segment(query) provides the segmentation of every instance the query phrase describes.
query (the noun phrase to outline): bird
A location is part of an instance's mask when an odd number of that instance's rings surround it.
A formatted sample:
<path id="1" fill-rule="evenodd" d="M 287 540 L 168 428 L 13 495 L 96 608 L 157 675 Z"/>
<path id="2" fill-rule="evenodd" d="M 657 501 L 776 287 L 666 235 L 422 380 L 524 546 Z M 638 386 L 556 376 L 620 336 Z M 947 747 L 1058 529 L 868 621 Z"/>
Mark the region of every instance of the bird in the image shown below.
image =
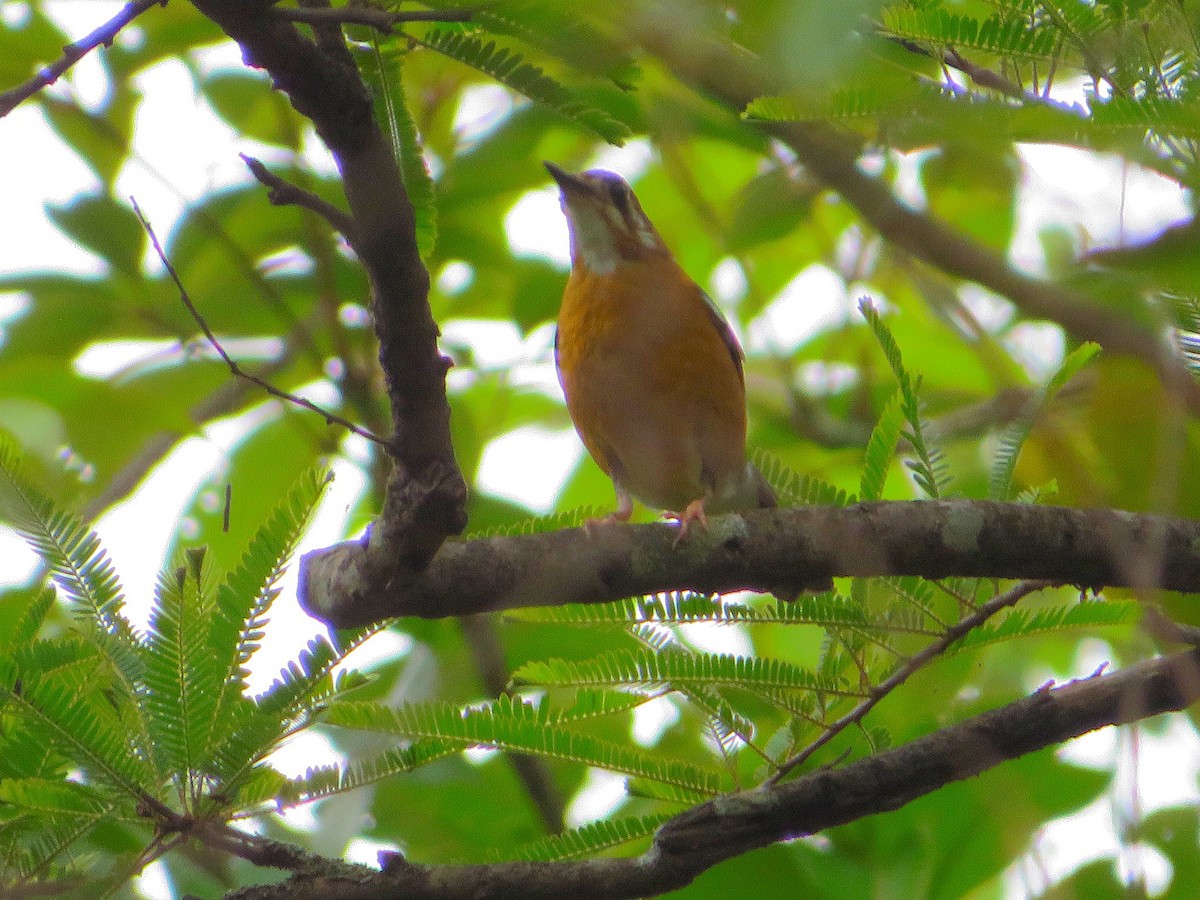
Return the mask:
<path id="1" fill-rule="evenodd" d="M 701 287 L 680 267 L 623 177 L 597 168 L 576 175 L 549 161 L 543 163 L 557 184 L 570 235 L 572 268 L 564 291 L 555 338 L 555 362 L 568 411 L 586 450 L 614 484 L 618 508 L 599 522 L 628 522 L 635 499 L 679 522 L 678 545 L 694 522 L 707 527 L 707 514 L 774 507 L 777 499 L 767 480 L 746 456 L 746 407 L 742 348 L 726 319 Z"/>

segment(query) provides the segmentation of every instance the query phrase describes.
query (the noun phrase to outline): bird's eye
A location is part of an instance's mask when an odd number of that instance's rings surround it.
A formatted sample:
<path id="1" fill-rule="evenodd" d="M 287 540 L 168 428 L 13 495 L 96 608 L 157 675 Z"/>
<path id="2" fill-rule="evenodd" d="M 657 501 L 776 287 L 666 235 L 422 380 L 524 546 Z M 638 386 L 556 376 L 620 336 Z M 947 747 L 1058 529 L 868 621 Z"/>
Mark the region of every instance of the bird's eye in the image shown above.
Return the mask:
<path id="1" fill-rule="evenodd" d="M 624 184 L 614 181 L 610 181 L 607 185 L 611 200 L 618 209 L 623 214 L 628 211 L 628 193 Z"/>

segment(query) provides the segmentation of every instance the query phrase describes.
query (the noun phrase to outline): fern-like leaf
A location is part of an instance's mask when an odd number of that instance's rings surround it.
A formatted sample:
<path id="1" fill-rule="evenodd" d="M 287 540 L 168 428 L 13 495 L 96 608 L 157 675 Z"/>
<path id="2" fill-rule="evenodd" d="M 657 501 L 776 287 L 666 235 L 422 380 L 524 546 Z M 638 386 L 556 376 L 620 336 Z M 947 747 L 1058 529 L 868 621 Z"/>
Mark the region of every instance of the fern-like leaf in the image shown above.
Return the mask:
<path id="1" fill-rule="evenodd" d="M 369 77 L 373 75 L 376 101 L 376 117 L 386 123 L 392 150 L 402 177 L 406 192 L 414 210 L 417 246 L 421 257 L 428 260 L 434 252 L 437 238 L 437 213 L 435 185 L 425 159 L 419 134 L 409 109 L 403 82 L 403 52 L 394 48 L 381 48 L 378 38 L 373 37 L 374 67 L 363 67 Z"/>
<path id="2" fill-rule="evenodd" d="M 650 836 L 666 821 L 675 814 L 661 813 L 637 818 L 601 820 L 545 838 L 518 848 L 511 856 L 494 851 L 489 855 L 496 861 L 508 859 L 551 862 L 583 858 Z"/>
<path id="3" fill-rule="evenodd" d="M 950 479 L 944 454 L 929 438 L 923 425 L 920 402 L 918 397 L 919 381 L 912 378 L 904 366 L 899 346 L 874 306 L 865 298 L 859 303 L 859 309 L 871 328 L 897 378 L 901 398 L 900 405 L 909 429 L 902 435 L 911 443 L 915 458 L 905 462 L 918 485 L 932 499 L 941 498 L 949 486 Z"/>
<path id="4" fill-rule="evenodd" d="M 972 630 L 947 650 L 947 655 L 976 649 L 983 646 L 1039 634 L 1052 633 L 1070 629 L 1106 627 L 1133 624 L 1140 620 L 1141 606 L 1134 601 L 1102 601 L 1098 600 L 1067 604 L 1031 611 L 1013 609 L 1001 620 L 989 622 Z"/>
<path id="5" fill-rule="evenodd" d="M 868 441 L 864 457 L 861 479 L 860 496 L 863 501 L 878 500 L 882 498 L 889 467 L 894 456 L 904 420 L 903 395 L 898 390 L 884 407 Z"/>
<path id="6" fill-rule="evenodd" d="M 614 744 L 556 725 L 551 708 L 502 696 L 496 701 L 472 707 L 458 708 L 444 703 L 410 704 L 395 708 L 367 702 L 340 702 L 329 707 L 323 718 L 329 724 L 362 730 L 373 730 L 415 739 L 427 738 L 459 743 L 461 747 L 486 746 L 560 759 L 606 769 L 638 777 L 674 784 L 712 795 L 719 791 L 720 778 L 716 772 L 687 762 L 659 759 L 639 748 Z"/>
<path id="7" fill-rule="evenodd" d="M 278 594 L 278 582 L 330 479 L 322 470 L 312 469 L 298 479 L 286 497 L 254 535 L 236 568 L 218 588 L 209 626 L 211 649 L 223 670 L 213 729 L 202 740 L 203 756 L 211 760 L 217 740 L 217 730 L 229 735 L 244 733 L 255 706 L 245 700 L 247 664 L 262 639 L 269 610 Z M 246 756 L 256 756 L 265 747 L 252 748 L 240 743 L 240 752 Z"/>
<path id="8" fill-rule="evenodd" d="M 777 457 L 756 448 L 752 454 L 753 461 L 768 482 L 775 491 L 782 506 L 805 505 L 826 505 L 842 507 L 854 502 L 854 498 L 844 491 L 810 476 L 798 473 L 785 466 Z"/>
<path id="9" fill-rule="evenodd" d="M 1001 437 L 989 478 L 989 499 L 1002 501 L 1009 499 L 1017 459 L 1040 414 L 1066 384 L 1073 377 L 1099 353 L 1101 348 L 1097 343 L 1085 342 L 1068 355 L 1044 387 L 1033 396 L 1020 415 L 1010 424 Z"/>
<path id="10" fill-rule="evenodd" d="M 433 739 L 420 739 L 405 747 L 392 749 L 373 759 L 347 766 L 333 765 L 310 768 L 303 777 L 289 780 L 278 789 L 276 796 L 283 806 L 292 806 L 343 793 L 378 782 L 395 774 L 410 772 L 421 766 L 460 752 L 463 748 L 462 742 Z"/>
<path id="11" fill-rule="evenodd" d="M 629 128 L 604 111 L 592 105 L 535 66 L 524 61 L 518 54 L 491 41 L 485 42 L 479 38 L 448 29 L 430 29 L 421 42 L 429 48 L 483 72 L 511 89 L 552 110 L 567 119 L 593 132 L 610 143 L 619 146 L 632 134 Z"/>
<path id="12" fill-rule="evenodd" d="M 942 8 L 916 9 L 908 6 L 894 5 L 882 11 L 882 25 L 886 32 L 900 38 L 963 49 L 974 49 L 1005 56 L 1049 61 L 1054 57 L 1060 34 L 1054 29 L 1030 27 L 1027 20 L 994 16 L 981 21 L 970 16 L 951 13 Z"/>
<path id="13" fill-rule="evenodd" d="M 842 682 L 821 677 L 783 660 L 718 654 L 664 653 L 642 651 L 609 653 L 583 661 L 556 659 L 526 663 L 513 673 L 513 682 L 547 686 L 579 685 L 617 687 L 629 690 L 659 689 L 663 686 L 734 686 L 751 690 L 758 688 L 814 691 L 822 693 L 853 694 Z"/>
<path id="14" fill-rule="evenodd" d="M 81 691 L 74 683 L 63 683 L 50 676 L 24 678 L 11 659 L 0 657 L 0 699 L 18 714 L 24 717 L 51 742 L 62 749 L 64 754 L 93 778 L 110 785 L 127 797 L 155 796 L 158 792 L 157 775 L 151 769 L 144 749 L 130 745 L 128 723 L 120 719 L 108 699 L 96 690 Z"/>
<path id="15" fill-rule="evenodd" d="M 160 574 L 148 631 L 148 642 L 144 652 L 146 693 L 144 706 L 160 774 L 173 776 L 183 809 L 193 810 L 201 794 L 200 772 L 206 762 L 202 753 L 208 736 L 214 731 L 225 672 L 207 640 L 207 624 L 211 617 L 211 599 L 206 595 L 202 565 L 183 565 Z"/>

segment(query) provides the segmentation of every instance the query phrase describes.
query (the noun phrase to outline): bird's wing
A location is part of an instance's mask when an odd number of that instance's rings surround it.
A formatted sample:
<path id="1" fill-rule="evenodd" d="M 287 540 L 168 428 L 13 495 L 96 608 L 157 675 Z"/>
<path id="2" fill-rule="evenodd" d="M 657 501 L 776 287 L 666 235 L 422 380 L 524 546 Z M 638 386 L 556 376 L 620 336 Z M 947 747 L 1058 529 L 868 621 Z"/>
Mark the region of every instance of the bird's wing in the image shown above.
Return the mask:
<path id="1" fill-rule="evenodd" d="M 556 325 L 554 333 L 554 344 L 553 348 L 555 369 L 560 385 L 565 393 L 566 387 L 564 377 L 560 364 L 560 338 L 559 329 Z"/>
<path id="2" fill-rule="evenodd" d="M 734 363 L 740 381 L 744 384 L 744 374 L 743 367 L 744 353 L 733 331 L 726 318 L 707 293 L 697 287 L 702 298 L 712 323 L 725 344 Z"/>

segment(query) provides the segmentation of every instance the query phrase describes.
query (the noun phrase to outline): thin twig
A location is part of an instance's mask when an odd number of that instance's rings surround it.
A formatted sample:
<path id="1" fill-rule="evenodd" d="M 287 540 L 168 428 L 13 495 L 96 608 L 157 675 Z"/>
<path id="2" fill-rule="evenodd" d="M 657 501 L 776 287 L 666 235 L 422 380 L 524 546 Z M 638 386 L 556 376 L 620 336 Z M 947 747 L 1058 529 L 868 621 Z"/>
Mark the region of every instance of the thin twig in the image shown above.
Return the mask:
<path id="1" fill-rule="evenodd" d="M 935 658 L 940 655 L 953 643 L 1000 611 L 1014 605 L 1027 595 L 1050 586 L 1048 581 L 1024 581 L 983 605 L 948 629 L 941 638 L 914 656 L 887 679 L 872 689 L 870 695 L 849 712 L 828 726 L 826 731 L 799 753 L 787 760 L 767 782 L 774 785 L 807 760 L 819 749 L 848 727 L 860 723 L 881 700 Z"/>
<path id="2" fill-rule="evenodd" d="M 481 5 L 435 10 L 417 10 L 406 12 L 392 12 L 372 7 L 350 5 L 333 8 L 309 8 L 275 7 L 269 11 L 273 17 L 293 22 L 311 24 L 347 24 L 368 26 L 387 34 L 391 33 L 396 25 L 408 22 L 469 22 L 477 12 L 485 7 Z"/>
<path id="3" fill-rule="evenodd" d="M 64 47 L 62 56 L 52 64 L 42 68 L 33 76 L 21 84 L 0 94 L 0 117 L 4 117 L 22 102 L 56 81 L 89 52 L 99 46 L 111 46 L 118 32 L 139 15 L 155 5 L 165 6 L 168 0 L 136 0 L 126 4 L 116 16 L 80 40 Z"/>
<path id="4" fill-rule="evenodd" d="M 325 219 L 354 248 L 356 239 L 354 222 L 351 216 L 336 206 L 313 193 L 288 182 L 270 171 L 261 161 L 244 153 L 239 153 L 241 157 L 257 180 L 269 189 L 268 198 L 271 204 L 277 206 L 294 205 L 308 209 Z"/>
<path id="5" fill-rule="evenodd" d="M 152 227 L 135 200 L 130 197 L 133 209 L 147 233 L 156 252 L 178 290 L 181 300 L 208 340 L 234 375 L 252 382 L 273 396 L 311 410 L 322 416 L 328 424 L 337 424 L 361 436 L 386 448 L 389 444 L 386 440 L 344 418 L 326 410 L 299 396 L 280 390 L 268 382 L 242 369 L 236 361 L 232 359 L 219 342 L 211 329 L 192 301 L 175 269 L 166 256 Z"/>

